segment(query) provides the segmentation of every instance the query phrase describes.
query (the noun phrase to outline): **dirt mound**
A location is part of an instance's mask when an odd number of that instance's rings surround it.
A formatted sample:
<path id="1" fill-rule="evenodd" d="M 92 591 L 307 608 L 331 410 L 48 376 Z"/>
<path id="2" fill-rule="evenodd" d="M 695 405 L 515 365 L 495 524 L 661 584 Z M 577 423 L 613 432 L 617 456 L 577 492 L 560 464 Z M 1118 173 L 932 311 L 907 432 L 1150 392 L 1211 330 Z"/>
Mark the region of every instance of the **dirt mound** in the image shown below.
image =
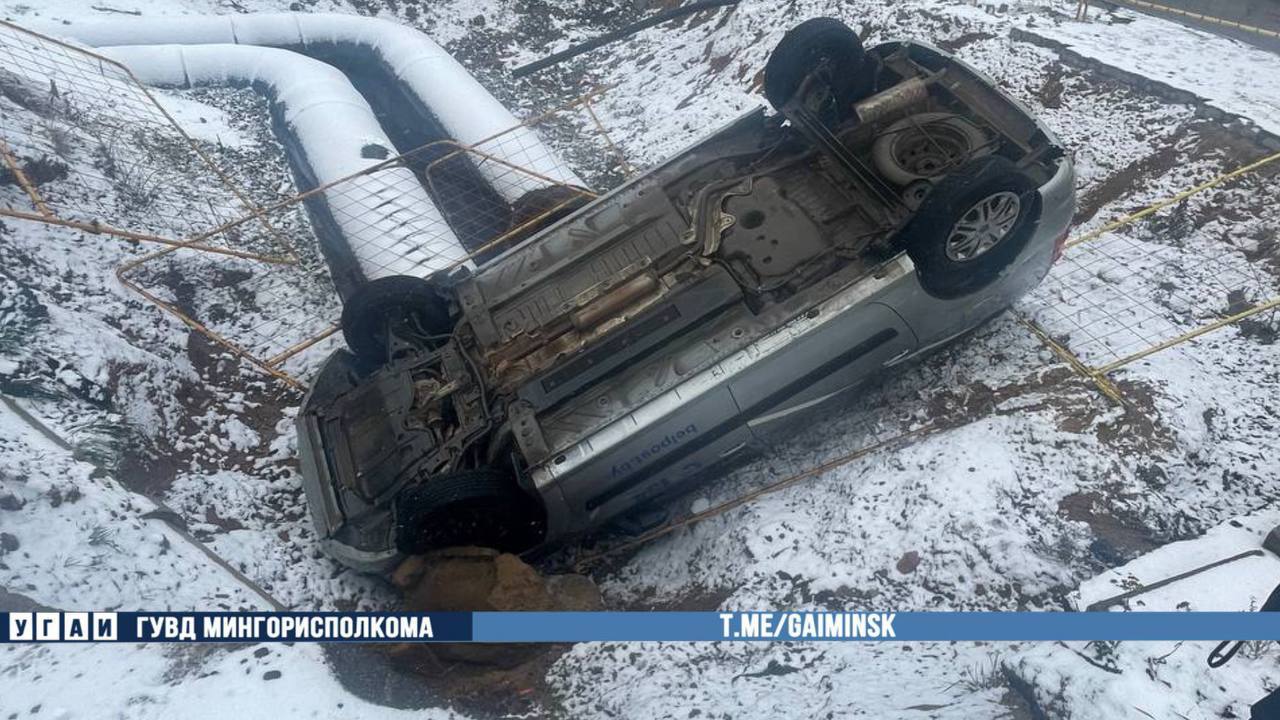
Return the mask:
<path id="1" fill-rule="evenodd" d="M 404 592 L 403 610 L 417 612 L 478 611 L 582 611 L 604 609 L 598 588 L 590 578 L 580 575 L 543 575 L 515 555 L 478 547 L 458 547 L 409 558 L 392 574 L 392 582 Z M 547 645 L 517 644 L 470 645 L 466 644 L 440 644 L 428 646 L 406 646 L 402 652 L 411 653 L 426 650 L 443 663 L 459 662 L 488 667 L 511 668 L 524 663 L 549 650 Z"/>

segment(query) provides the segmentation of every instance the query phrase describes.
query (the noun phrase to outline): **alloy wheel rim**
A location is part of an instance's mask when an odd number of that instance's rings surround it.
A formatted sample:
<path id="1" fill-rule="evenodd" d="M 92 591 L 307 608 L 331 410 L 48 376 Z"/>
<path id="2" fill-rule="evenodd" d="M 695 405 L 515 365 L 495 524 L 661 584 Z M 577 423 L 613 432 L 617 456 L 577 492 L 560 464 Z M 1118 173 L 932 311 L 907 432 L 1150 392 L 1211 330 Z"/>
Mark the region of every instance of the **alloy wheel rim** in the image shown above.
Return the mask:
<path id="1" fill-rule="evenodd" d="M 947 257 L 952 261 L 965 262 L 973 260 L 987 253 L 996 246 L 1010 233 L 1020 214 L 1021 204 L 1018 194 L 1010 191 L 1002 191 L 988 196 L 971 206 L 953 226 L 945 247 Z"/>

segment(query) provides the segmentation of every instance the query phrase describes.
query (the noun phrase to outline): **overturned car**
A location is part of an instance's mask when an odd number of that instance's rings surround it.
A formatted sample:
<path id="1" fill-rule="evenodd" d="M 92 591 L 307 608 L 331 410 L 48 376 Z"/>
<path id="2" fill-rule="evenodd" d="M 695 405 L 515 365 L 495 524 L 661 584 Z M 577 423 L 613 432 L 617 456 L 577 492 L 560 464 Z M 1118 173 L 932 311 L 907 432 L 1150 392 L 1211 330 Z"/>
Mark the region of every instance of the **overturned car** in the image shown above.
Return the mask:
<path id="1" fill-rule="evenodd" d="M 1073 169 L 1056 137 L 986 77 L 940 50 L 914 42 L 889 42 L 865 51 L 854 32 L 836 20 L 820 18 L 798 25 L 777 45 L 765 69 L 765 94 L 776 112 L 752 111 L 648 172 L 535 233 L 469 272 L 377 279 L 348 300 L 342 319 L 347 345 L 327 360 L 298 417 L 305 492 L 321 539 L 332 555 L 358 570 L 385 571 L 403 555 L 461 543 L 522 550 L 564 540 L 667 495 L 827 398 L 959 336 L 1005 308 L 1042 279 L 1062 247 L 1074 208 Z"/>

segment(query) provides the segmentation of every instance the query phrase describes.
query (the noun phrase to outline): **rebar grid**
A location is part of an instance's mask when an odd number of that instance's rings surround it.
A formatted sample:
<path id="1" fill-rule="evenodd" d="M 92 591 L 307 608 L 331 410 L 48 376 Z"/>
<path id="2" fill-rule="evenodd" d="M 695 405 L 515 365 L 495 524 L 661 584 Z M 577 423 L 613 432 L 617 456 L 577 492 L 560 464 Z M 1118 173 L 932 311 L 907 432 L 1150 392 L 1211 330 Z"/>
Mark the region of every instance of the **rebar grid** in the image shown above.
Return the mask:
<path id="1" fill-rule="evenodd" d="M 1054 342 L 1055 350 L 1067 353 L 1075 366 L 1112 396 L 1117 392 L 1105 375 L 1144 357 L 1185 343 L 1212 331 L 1280 307 L 1280 257 L 1267 239 L 1242 232 L 1230 218 L 1196 225 L 1189 214 L 1215 212 L 1228 196 L 1265 192 L 1273 179 L 1255 173 L 1280 157 L 1278 153 L 1219 176 L 1072 240 L 1062 260 L 1021 306 L 1027 320 Z M 1280 229 L 1280 214 L 1267 207 L 1260 221 L 1262 234 Z M 1247 176 L 1254 188 L 1219 188 L 1223 183 Z"/>

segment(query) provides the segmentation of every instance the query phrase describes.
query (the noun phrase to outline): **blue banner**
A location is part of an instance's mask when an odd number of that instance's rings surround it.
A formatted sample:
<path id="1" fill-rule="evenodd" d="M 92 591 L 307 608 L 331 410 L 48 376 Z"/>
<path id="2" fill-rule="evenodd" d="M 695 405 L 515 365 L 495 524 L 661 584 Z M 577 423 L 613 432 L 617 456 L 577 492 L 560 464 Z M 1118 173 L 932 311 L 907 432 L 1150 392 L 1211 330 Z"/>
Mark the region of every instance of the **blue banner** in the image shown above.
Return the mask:
<path id="1" fill-rule="evenodd" d="M 746 611 L 740 612 L 547 612 L 409 613 L 318 612 L 68 612 L 0 613 L 0 642 L 488 642 L 671 641 L 895 641 L 1280 640 L 1280 613 L 1233 612 L 835 612 Z"/>
<path id="2" fill-rule="evenodd" d="M 629 612 L 549 613 L 475 613 L 472 638 L 481 642 L 620 641 L 666 640 L 675 641 L 749 640 L 968 641 L 1141 640 L 1280 640 L 1280 613 L 1216 612 L 935 612 Z"/>

